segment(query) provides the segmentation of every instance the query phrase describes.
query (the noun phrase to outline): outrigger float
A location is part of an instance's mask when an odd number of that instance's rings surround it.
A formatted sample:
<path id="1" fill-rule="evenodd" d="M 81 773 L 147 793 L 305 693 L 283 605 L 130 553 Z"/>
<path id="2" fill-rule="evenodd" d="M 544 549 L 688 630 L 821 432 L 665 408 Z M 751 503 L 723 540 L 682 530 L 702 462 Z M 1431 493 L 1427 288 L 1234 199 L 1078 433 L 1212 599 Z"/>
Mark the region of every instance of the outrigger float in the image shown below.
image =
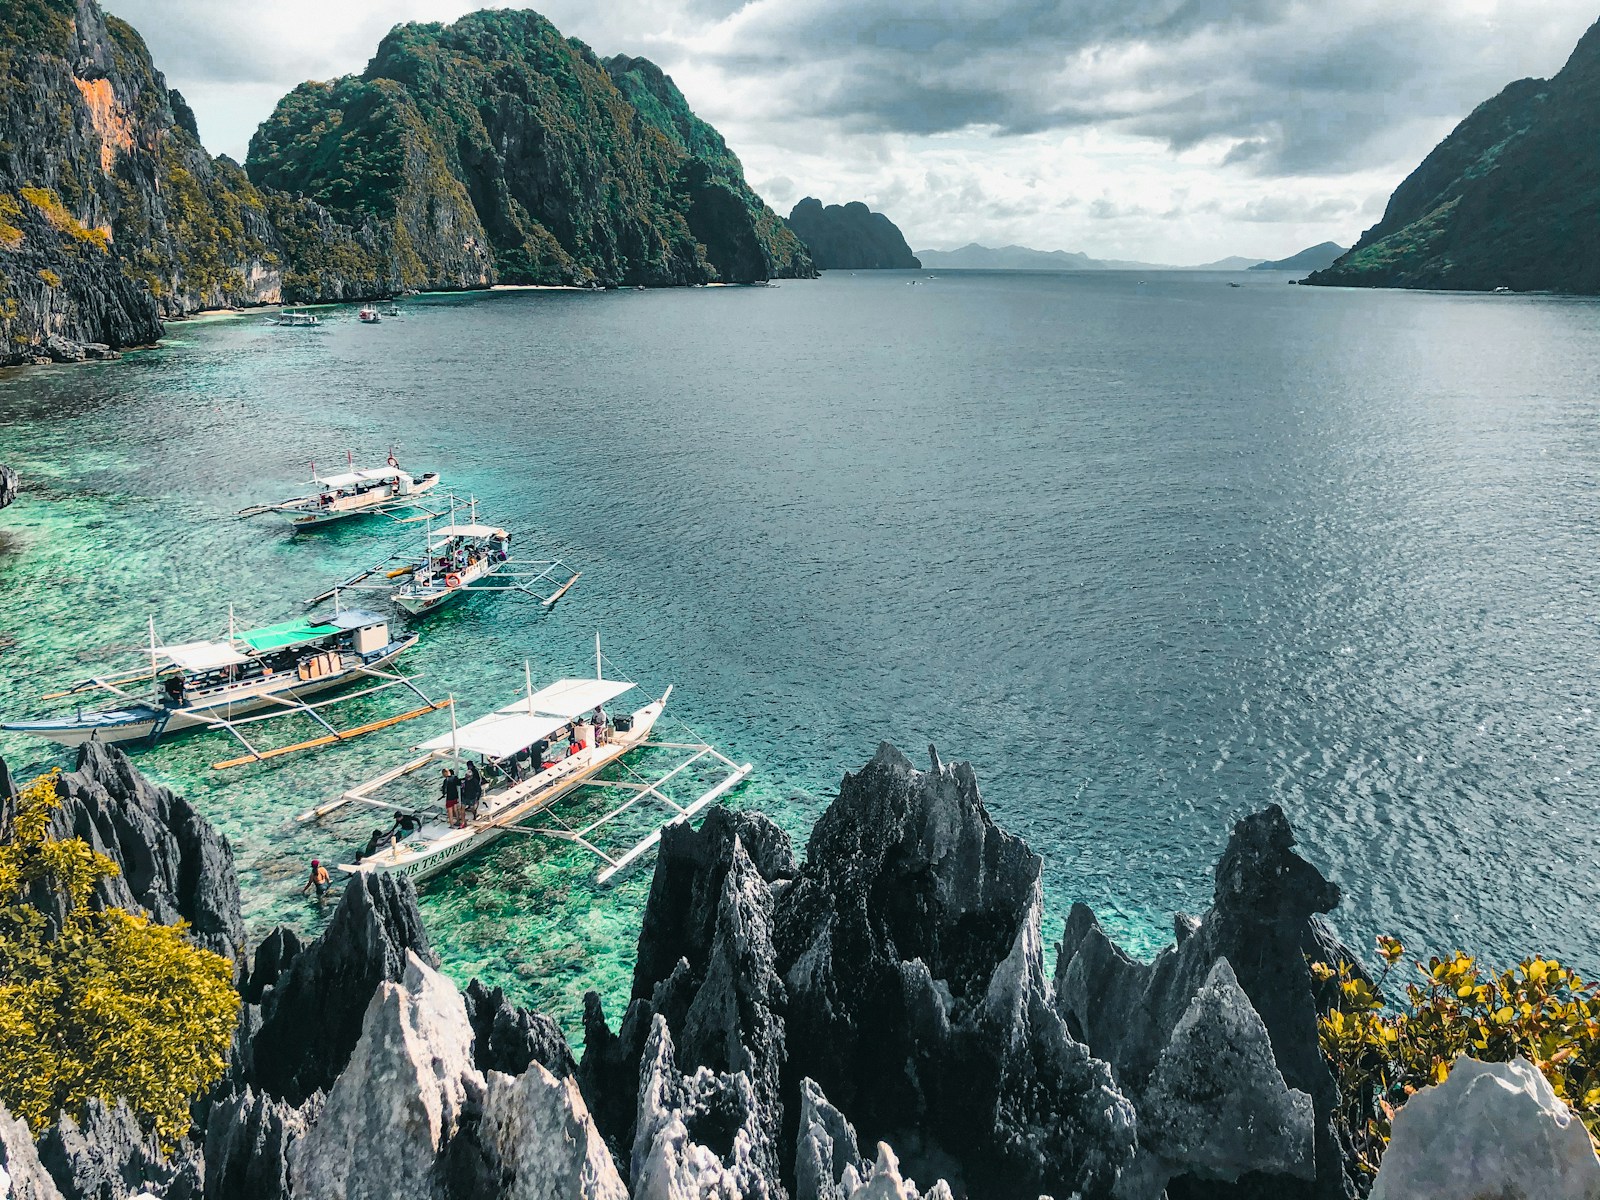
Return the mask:
<path id="1" fill-rule="evenodd" d="M 85 712 L 81 705 L 72 716 L 8 722 L 0 728 L 73 746 L 93 739 L 109 743 L 145 742 L 152 746 L 169 734 L 198 728 L 227 732 L 243 746 L 247 755 L 212 764 L 224 769 L 342 741 L 450 706 L 452 700 L 434 701 L 418 689 L 411 679 L 388 668 L 420 639 L 416 634 L 392 638 L 385 618 L 348 609 L 324 621 L 297 620 L 229 635 L 225 640 L 163 645 L 150 621 L 149 667 L 140 673 L 86 680 L 43 699 L 51 701 L 107 693 L 123 703 Z M 397 687 L 407 688 L 421 700 L 422 707 L 351 729 L 337 730 L 320 712 L 327 706 Z M 325 730 L 321 736 L 289 746 L 261 749 L 243 731 L 257 723 L 296 715 L 305 715 Z M 315 703 L 311 697 L 361 681 L 372 681 L 372 686 Z M 146 697 L 128 689 L 141 682 L 152 685 Z"/>
<path id="2" fill-rule="evenodd" d="M 393 604 L 414 617 L 428 614 L 471 593 L 517 591 L 531 597 L 550 610 L 582 576 L 559 559 L 520 560 L 510 557 L 511 535 L 506 529 L 477 522 L 477 500 L 471 500 L 469 522 L 456 524 L 455 500 L 452 496 L 450 524 L 429 530 L 420 554 L 397 554 L 306 601 L 309 608 L 349 590 L 376 590 L 386 592 Z"/>
<path id="3" fill-rule="evenodd" d="M 241 510 L 237 516 L 248 517 L 271 513 L 287 514 L 295 528 L 311 528 L 356 515 L 377 514 L 393 516 L 399 512 L 413 511 L 414 515 L 399 519 L 403 521 L 430 520 L 439 516 L 416 503 L 419 497 L 435 488 L 441 481 L 437 471 L 415 477 L 402 470 L 391 453 L 385 467 L 357 469 L 353 465 L 353 456 L 347 452 L 348 471 L 318 477 L 312 463 L 311 493 L 274 503 L 257 505 Z"/>
<path id="4" fill-rule="evenodd" d="M 650 740 L 673 690 L 606 725 L 602 707 L 637 687 L 633 682 L 604 679 L 597 637 L 595 678 L 563 678 L 536 692 L 525 664 L 525 694 L 499 710 L 457 727 L 444 734 L 412 747 L 418 756 L 346 792 L 333 801 L 298 815 L 301 822 L 317 821 L 351 802 L 395 812 L 395 828 L 375 831 L 367 854 L 338 868 L 348 875 L 398 871 L 420 882 L 438 874 L 508 834 L 541 835 L 572 842 L 601 860 L 598 882 L 603 886 L 655 847 L 665 827 L 684 822 L 743 781 L 754 768 L 738 764 L 707 743 Z M 475 762 L 485 782 L 477 814 L 454 827 L 445 815 L 424 805 L 395 803 L 378 795 L 430 768 Z M 595 843 L 596 833 L 646 799 L 670 809 L 666 819 L 624 853 L 612 855 Z M 576 827 L 556 818 L 551 807 L 585 789 L 611 789 L 626 796 L 618 805 Z M 711 764 L 722 777 L 687 804 L 680 804 L 662 790 L 667 782 L 699 763 Z M 649 748 L 682 754 L 681 760 L 651 780 L 641 777 L 622 761 L 629 755 Z M 600 779 L 601 771 L 618 763 L 631 778 Z M 523 823 L 543 815 L 548 822 L 533 828 Z"/>

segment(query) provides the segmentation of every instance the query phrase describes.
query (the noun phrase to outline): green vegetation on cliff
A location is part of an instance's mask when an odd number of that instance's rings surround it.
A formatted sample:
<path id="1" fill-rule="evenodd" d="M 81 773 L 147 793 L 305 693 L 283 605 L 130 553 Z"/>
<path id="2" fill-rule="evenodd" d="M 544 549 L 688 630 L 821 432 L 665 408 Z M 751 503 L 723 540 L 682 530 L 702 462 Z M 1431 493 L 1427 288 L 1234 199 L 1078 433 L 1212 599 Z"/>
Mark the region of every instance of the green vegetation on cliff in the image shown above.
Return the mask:
<path id="1" fill-rule="evenodd" d="M 1525 79 L 1512 84 L 1471 113 L 1393 193 L 1383 218 L 1347 254 L 1306 281 L 1314 284 L 1483 290 L 1498 288 L 1600 293 L 1600 243 L 1594 236 L 1596 213 L 1600 211 L 1600 160 L 1593 151 L 1600 138 L 1600 23 L 1586 32 L 1561 72 L 1549 80 Z"/>
<path id="2" fill-rule="evenodd" d="M 451 24 L 406 24 L 389 32 L 362 76 L 298 87 L 252 139 L 247 170 L 258 185 L 315 199 L 345 219 L 374 218 L 399 253 L 413 254 L 422 271 L 473 287 L 472 273 L 520 283 L 667 285 L 811 273 L 805 253 L 747 186 L 738 163 L 715 132 L 696 119 L 671 82 L 643 60 L 627 60 L 618 79 L 586 48 L 531 11 L 485 11 Z"/>
<path id="3" fill-rule="evenodd" d="M 53 1124 L 62 1110 L 80 1119 L 88 1100 L 127 1101 L 143 1125 L 169 1147 L 190 1130 L 189 1101 L 217 1080 L 226 1066 L 239 1008 L 230 961 L 189 942 L 182 924 L 167 926 L 117 908 L 96 909 L 91 901 L 96 883 L 119 868 L 80 838 L 52 839 L 49 824 L 58 804 L 55 773 L 38 778 L 17 796 L 0 849 L 0 1102 L 37 1132 Z"/>

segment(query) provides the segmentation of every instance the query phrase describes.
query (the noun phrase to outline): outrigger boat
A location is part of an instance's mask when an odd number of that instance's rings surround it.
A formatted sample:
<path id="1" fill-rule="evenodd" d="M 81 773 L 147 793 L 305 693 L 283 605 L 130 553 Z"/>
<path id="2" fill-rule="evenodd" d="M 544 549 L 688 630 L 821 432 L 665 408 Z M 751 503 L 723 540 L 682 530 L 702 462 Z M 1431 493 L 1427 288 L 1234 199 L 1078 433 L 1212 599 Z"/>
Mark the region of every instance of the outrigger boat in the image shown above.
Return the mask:
<path id="1" fill-rule="evenodd" d="M 392 637 L 384 617 L 348 609 L 324 621 L 297 620 L 228 635 L 227 639 L 163 645 L 150 621 L 149 669 L 136 674 L 90 679 L 43 698 L 50 701 L 106 692 L 122 703 L 86 712 L 80 706 L 72 716 L 8 722 L 0 728 L 74 746 L 93 739 L 110 743 L 145 742 L 153 746 L 165 735 L 197 728 L 225 731 L 242 743 L 248 755 L 212 765 L 222 769 L 343 740 L 434 711 L 453 703 L 432 701 L 407 677 L 385 669 L 419 641 L 418 634 Z M 403 685 L 422 700 L 424 707 L 349 730 L 338 731 L 318 711 L 333 704 Z M 241 727 L 294 714 L 305 715 L 324 728 L 325 735 L 290 746 L 261 750 L 246 737 Z M 375 685 L 313 704 L 312 697 L 366 679 Z M 149 683 L 151 691 L 142 697 L 129 687 Z"/>
<path id="2" fill-rule="evenodd" d="M 365 306 L 358 311 L 358 319 L 364 323 L 378 323 L 381 319 L 379 312 L 376 308 L 369 306 Z"/>
<path id="3" fill-rule="evenodd" d="M 303 328 L 321 327 L 321 319 L 313 313 L 286 309 L 279 312 L 276 316 L 268 318 L 268 323 L 278 327 Z"/>
<path id="4" fill-rule="evenodd" d="M 288 514 L 295 528 L 309 528 L 356 515 L 371 514 L 393 515 L 400 512 L 421 508 L 416 499 L 437 486 L 441 477 L 435 471 L 416 478 L 401 469 L 392 454 L 384 467 L 369 469 L 354 469 L 352 453 L 347 452 L 349 469 L 342 473 L 318 476 L 312 463 L 312 493 L 271 504 L 255 505 L 237 514 L 243 517 L 272 513 Z M 424 509 L 405 520 L 433 519 L 437 514 Z"/>
<path id="5" fill-rule="evenodd" d="M 347 804 L 360 803 L 396 813 L 394 829 L 374 831 L 366 854 L 338 868 L 347 874 L 399 872 L 421 881 L 438 874 L 508 834 L 543 835 L 572 842 L 595 855 L 603 865 L 597 881 L 604 885 L 655 847 L 665 827 L 686 821 L 744 780 L 753 771 L 750 764 L 739 765 L 707 743 L 650 740 L 672 691 L 607 724 L 602 707 L 637 687 L 633 682 L 604 679 L 597 637 L 595 678 L 563 678 L 536 692 L 525 664 L 525 694 L 503 708 L 456 728 L 448 732 L 413 747 L 418 756 L 342 794 L 337 799 L 298 815 L 301 822 L 317 821 Z M 476 762 L 485 782 L 476 815 L 453 827 L 445 814 L 379 796 L 429 768 Z M 647 798 L 671 810 L 666 819 L 624 853 L 613 855 L 594 843 L 595 833 Z M 585 789 L 614 789 L 626 795 L 620 804 L 575 829 L 553 818 L 551 807 Z M 646 748 L 678 752 L 686 757 L 655 778 L 599 779 L 602 770 Z M 689 803 L 681 804 L 662 791 L 664 785 L 696 764 L 709 762 L 721 777 Z M 552 816 L 550 824 L 532 829 L 522 823 L 544 813 Z M 423 786 L 437 786 L 433 776 Z"/>
<path id="6" fill-rule="evenodd" d="M 503 528 L 477 522 L 477 500 L 470 501 L 469 522 L 458 525 L 455 519 L 455 500 L 452 496 L 450 524 L 429 530 L 420 557 L 396 555 L 306 601 L 312 607 L 346 590 L 385 590 L 394 604 L 412 616 L 423 616 L 470 593 L 517 591 L 532 597 L 547 609 L 553 607 L 581 576 L 558 558 L 543 560 L 514 560 L 510 555 L 511 534 Z M 375 583 L 366 582 L 381 575 Z"/>

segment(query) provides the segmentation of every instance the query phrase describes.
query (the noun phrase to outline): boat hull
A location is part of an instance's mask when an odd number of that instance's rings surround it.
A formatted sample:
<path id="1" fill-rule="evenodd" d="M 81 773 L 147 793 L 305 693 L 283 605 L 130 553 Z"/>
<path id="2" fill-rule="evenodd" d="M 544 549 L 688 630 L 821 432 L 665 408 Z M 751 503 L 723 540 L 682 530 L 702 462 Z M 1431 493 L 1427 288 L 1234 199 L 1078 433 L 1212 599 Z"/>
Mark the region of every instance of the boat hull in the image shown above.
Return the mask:
<path id="1" fill-rule="evenodd" d="M 413 634 L 340 671 L 309 681 L 286 675 L 280 684 L 264 686 L 182 709 L 165 709 L 152 704 L 138 704 L 86 713 L 69 719 L 10 722 L 0 725 L 0 729 L 42 738 L 68 747 L 94 740 L 113 745 L 148 741 L 159 732 L 162 737 L 197 728 L 214 728 L 218 719 L 228 722 L 272 708 L 284 708 L 282 697 L 307 699 L 346 685 L 362 677 L 362 671 L 388 666 L 420 639 Z"/>

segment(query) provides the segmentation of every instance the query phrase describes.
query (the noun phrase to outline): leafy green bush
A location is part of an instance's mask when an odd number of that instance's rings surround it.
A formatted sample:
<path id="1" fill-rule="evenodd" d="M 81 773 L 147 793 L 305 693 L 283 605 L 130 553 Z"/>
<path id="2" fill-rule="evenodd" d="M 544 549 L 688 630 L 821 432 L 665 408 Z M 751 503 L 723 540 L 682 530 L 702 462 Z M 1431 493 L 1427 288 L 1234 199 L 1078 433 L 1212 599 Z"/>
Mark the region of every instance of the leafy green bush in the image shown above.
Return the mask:
<path id="1" fill-rule="evenodd" d="M 1311 970 L 1323 984 L 1337 983 L 1337 999 L 1318 1026 L 1321 1048 L 1339 1083 L 1343 1108 L 1337 1118 L 1348 1152 L 1369 1178 L 1376 1174 L 1396 1110 L 1419 1088 L 1446 1080 L 1451 1065 L 1461 1053 L 1485 1062 L 1504 1062 L 1521 1055 L 1540 1069 L 1555 1092 L 1577 1112 L 1593 1138 L 1600 1137 L 1600 984 L 1590 983 L 1555 959 L 1530 958 L 1508 971 L 1487 974 L 1473 958 L 1461 952 L 1415 964 L 1420 980 L 1405 984 L 1403 1005 L 1387 1007 L 1382 991 L 1405 949 L 1394 937 L 1377 938 L 1383 969 L 1375 981 L 1360 978 L 1347 963 L 1338 969 L 1314 962 Z"/>
<path id="2" fill-rule="evenodd" d="M 116 908 L 97 911 L 89 906 L 96 882 L 118 872 L 117 865 L 80 838 L 51 839 L 48 826 L 59 803 L 55 772 L 36 779 L 18 795 L 10 828 L 0 832 L 0 1100 L 37 1133 L 52 1124 L 61 1110 L 80 1118 L 88 1099 L 126 1100 L 144 1125 L 170 1147 L 190 1129 L 189 1100 L 216 1081 L 225 1068 L 239 1006 L 229 961 L 190 943 L 183 925 L 167 926 Z M 64 905 L 59 929 L 36 903 L 43 897 Z"/>

